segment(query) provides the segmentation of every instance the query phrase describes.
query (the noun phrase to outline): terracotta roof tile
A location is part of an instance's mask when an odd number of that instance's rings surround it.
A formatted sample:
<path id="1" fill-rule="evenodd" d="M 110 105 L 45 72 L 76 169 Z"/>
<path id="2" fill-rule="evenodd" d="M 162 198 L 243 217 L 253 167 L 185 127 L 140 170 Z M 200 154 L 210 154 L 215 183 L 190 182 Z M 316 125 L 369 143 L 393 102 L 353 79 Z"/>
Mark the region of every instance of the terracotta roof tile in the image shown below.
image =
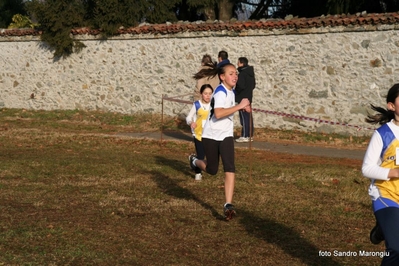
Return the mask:
<path id="1" fill-rule="evenodd" d="M 215 21 L 199 22 L 184 22 L 160 24 L 144 24 L 136 27 L 122 28 L 117 32 L 120 34 L 129 34 L 133 35 L 144 34 L 175 34 L 181 32 L 193 32 L 216 31 L 221 31 L 226 30 L 239 32 L 247 30 L 295 29 L 301 29 L 327 27 L 342 26 L 380 25 L 384 24 L 388 25 L 399 24 L 399 13 L 390 13 L 378 14 L 379 13 L 366 14 L 362 13 L 354 15 L 333 15 L 310 18 L 294 18 L 285 20 L 281 19 L 273 19 L 254 21 L 240 21 L 232 20 L 228 22 Z M 25 36 L 36 36 L 41 35 L 42 31 L 33 29 L 0 29 L 0 37 Z M 98 35 L 102 32 L 97 29 L 84 28 L 74 29 L 70 32 L 74 35 Z"/>

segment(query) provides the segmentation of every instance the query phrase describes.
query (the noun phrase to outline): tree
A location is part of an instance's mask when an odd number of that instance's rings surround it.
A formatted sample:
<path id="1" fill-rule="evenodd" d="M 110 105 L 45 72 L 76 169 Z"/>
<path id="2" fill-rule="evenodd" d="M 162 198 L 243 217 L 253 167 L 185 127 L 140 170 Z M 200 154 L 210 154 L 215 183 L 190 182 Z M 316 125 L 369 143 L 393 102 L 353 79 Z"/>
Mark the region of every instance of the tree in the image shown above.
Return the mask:
<path id="1" fill-rule="evenodd" d="M 212 20 L 219 19 L 220 16 L 219 11 L 220 10 L 219 6 L 219 2 L 223 1 L 228 2 L 225 0 L 183 0 L 178 2 L 176 5 L 177 13 L 176 11 L 177 19 L 187 21 L 208 20 Z M 222 3 L 223 8 L 225 8 L 224 3 Z"/>
<path id="2" fill-rule="evenodd" d="M 233 12 L 234 2 L 230 0 L 219 0 L 218 6 L 219 14 L 219 20 L 226 21 L 230 20 L 232 18 L 233 14 Z"/>
<path id="3" fill-rule="evenodd" d="M 141 0 L 142 4 L 141 8 L 141 15 L 142 15 L 141 19 L 145 19 L 146 22 L 153 23 L 164 23 L 168 21 L 173 22 L 177 20 L 176 11 L 176 6 L 180 4 L 185 1 L 177 0 L 165 0 L 161 1 L 157 0 Z"/>
<path id="4" fill-rule="evenodd" d="M 141 17 L 147 15 L 142 11 L 146 9 L 151 9 L 151 7 L 147 5 L 148 1 L 126 0 L 89 0 L 84 3 L 84 8 L 86 13 L 84 17 L 86 23 L 94 28 L 101 29 L 103 37 L 113 36 L 121 26 L 126 27 L 135 26 L 140 20 Z"/>
<path id="5" fill-rule="evenodd" d="M 399 11 L 399 0 L 285 0 L 287 1 L 280 0 L 280 2 L 286 2 L 278 8 L 274 15 L 283 18 L 289 14 L 300 17 L 313 17 L 330 14 L 330 15 L 341 14 L 353 14 L 365 11 L 369 13 L 394 12 Z"/>
<path id="6" fill-rule="evenodd" d="M 264 18 L 269 16 L 269 9 L 272 4 L 277 4 L 275 3 L 279 1 L 269 0 L 260 0 L 250 17 L 252 19 L 257 19 Z"/>
<path id="7" fill-rule="evenodd" d="M 285 16 L 284 17 L 291 14 L 295 16 L 302 17 L 312 17 L 319 16 L 324 14 L 325 15 L 328 13 L 327 0 L 290 0 L 292 1 L 288 1 L 286 8 L 286 14 L 281 14 Z"/>
<path id="8" fill-rule="evenodd" d="M 26 15 L 28 13 L 25 11 L 24 0 L 0 0 L 0 28 L 7 28 L 10 23 L 12 22 L 12 17 L 16 14 Z"/>
<path id="9" fill-rule="evenodd" d="M 399 1 L 397 0 L 352 0 L 348 1 L 338 0 L 328 0 L 328 6 L 331 14 L 348 13 L 354 13 L 363 11 L 367 11 L 369 13 L 394 12 L 399 11 Z"/>
<path id="10" fill-rule="evenodd" d="M 83 19 L 85 14 L 83 2 L 79 0 L 48 0 L 44 1 L 40 0 L 34 0 L 27 3 L 27 8 L 32 16 L 36 18 L 43 32 L 41 36 L 42 41 L 46 42 L 50 47 L 54 49 L 54 57 L 68 56 L 75 51 L 80 51 L 84 46 L 84 44 L 71 38 L 70 36 L 71 30 L 75 27 L 80 27 L 85 24 Z"/>
<path id="11" fill-rule="evenodd" d="M 341 0 L 329 0 L 327 1 L 328 13 L 331 14 L 347 14 L 359 12 L 364 11 L 371 13 L 377 12 L 378 13 L 382 11 L 382 6 L 384 1 L 374 0 L 349 0 L 345 1 Z"/>
<path id="12" fill-rule="evenodd" d="M 383 11 L 388 12 L 394 12 L 399 10 L 399 0 L 388 0 L 384 2 L 386 3 L 385 4 L 384 6 L 385 10 Z"/>

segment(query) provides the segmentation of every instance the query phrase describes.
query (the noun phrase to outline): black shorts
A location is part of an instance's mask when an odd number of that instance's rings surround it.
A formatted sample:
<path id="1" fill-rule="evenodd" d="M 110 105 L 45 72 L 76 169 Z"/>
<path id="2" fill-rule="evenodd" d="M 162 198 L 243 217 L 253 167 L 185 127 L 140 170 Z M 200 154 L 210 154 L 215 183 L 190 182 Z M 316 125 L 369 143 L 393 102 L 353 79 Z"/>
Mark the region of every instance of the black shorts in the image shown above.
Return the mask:
<path id="1" fill-rule="evenodd" d="M 224 172 L 235 172 L 234 149 L 234 137 L 227 137 L 222 141 L 218 141 L 211 139 L 206 138 L 202 138 L 202 141 L 205 153 L 206 161 L 207 161 L 206 172 L 212 175 L 216 175 L 218 171 L 219 163 L 220 156 L 223 164 Z"/>

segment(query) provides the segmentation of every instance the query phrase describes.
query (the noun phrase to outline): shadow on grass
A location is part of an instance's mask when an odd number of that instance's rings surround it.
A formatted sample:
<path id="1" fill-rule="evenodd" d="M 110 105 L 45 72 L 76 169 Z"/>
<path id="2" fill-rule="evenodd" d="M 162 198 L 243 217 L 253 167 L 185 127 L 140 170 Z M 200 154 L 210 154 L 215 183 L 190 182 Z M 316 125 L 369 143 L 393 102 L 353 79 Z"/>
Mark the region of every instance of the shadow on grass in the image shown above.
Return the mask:
<path id="1" fill-rule="evenodd" d="M 210 211 L 215 218 L 220 220 L 224 220 L 224 217 L 220 214 L 210 205 L 199 198 L 188 189 L 181 187 L 177 182 L 161 172 L 157 171 L 148 171 L 152 178 L 157 184 L 161 191 L 166 194 L 181 199 L 192 200 L 196 202 L 205 209 Z M 158 164 L 163 164 L 174 169 L 190 176 L 193 176 L 193 172 L 188 169 L 188 161 L 186 165 L 180 161 L 157 156 L 156 160 Z"/>
<path id="2" fill-rule="evenodd" d="M 151 171 L 147 173 L 149 173 L 154 181 L 155 181 L 162 192 L 173 197 L 188 200 L 192 200 L 198 203 L 202 207 L 207 210 L 209 210 L 214 217 L 219 220 L 224 220 L 222 215 L 217 212 L 212 206 L 205 202 L 200 199 L 189 190 L 181 187 L 173 180 L 166 175 L 162 174 L 161 172 L 155 171 Z"/>
<path id="3" fill-rule="evenodd" d="M 305 265 L 317 265 L 336 266 L 341 265 L 330 257 L 320 257 L 318 248 L 301 237 L 299 233 L 292 229 L 284 225 L 268 219 L 261 218 L 245 210 L 238 210 L 238 215 L 237 219 L 243 226 L 247 232 L 264 241 L 278 246 L 288 254 L 293 257 L 300 259 Z M 181 187 L 177 182 L 161 172 L 157 171 L 148 171 L 152 178 L 157 184 L 161 191 L 166 194 L 177 198 L 195 201 L 205 209 L 210 211 L 215 218 L 224 221 L 224 217 L 220 214 L 210 205 L 199 198 L 188 189 Z M 192 176 L 192 172 L 188 170 L 188 165 L 184 164 L 180 161 L 157 156 L 156 159 L 157 163 L 170 167 L 176 170 Z"/>
<path id="4" fill-rule="evenodd" d="M 159 156 L 155 156 L 156 163 L 164 166 L 169 167 L 185 175 L 190 176 L 190 178 L 194 178 L 194 173 L 190 168 L 188 158 L 187 156 L 187 161 L 188 162 L 184 163 L 181 161 L 175 159 L 171 159 L 164 157 Z"/>
<path id="5" fill-rule="evenodd" d="M 237 219 L 245 228 L 247 232 L 264 241 L 273 244 L 277 246 L 286 253 L 301 260 L 305 265 L 315 265 L 336 266 L 341 265 L 335 261 L 330 257 L 325 257 L 319 256 L 319 248 L 310 243 L 305 239 L 302 238 L 300 234 L 291 228 L 277 222 L 259 217 L 247 211 L 239 210 Z"/>

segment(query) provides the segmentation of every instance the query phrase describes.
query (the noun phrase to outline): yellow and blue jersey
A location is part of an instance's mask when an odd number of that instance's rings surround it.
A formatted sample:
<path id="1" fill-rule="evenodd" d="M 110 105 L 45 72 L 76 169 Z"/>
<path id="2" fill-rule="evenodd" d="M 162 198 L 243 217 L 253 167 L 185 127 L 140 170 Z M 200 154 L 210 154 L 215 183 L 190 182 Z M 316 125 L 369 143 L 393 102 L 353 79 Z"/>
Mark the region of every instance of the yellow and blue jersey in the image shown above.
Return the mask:
<path id="1" fill-rule="evenodd" d="M 373 185 L 377 188 L 380 197 L 374 201 L 373 206 L 374 211 L 387 207 L 399 207 L 399 178 L 392 178 L 388 180 L 373 180 Z M 382 139 L 383 145 L 380 156 L 381 160 L 381 167 L 390 169 L 399 168 L 399 165 L 396 165 L 396 158 L 397 154 L 396 149 L 399 148 L 399 140 L 395 136 L 390 127 L 386 124 L 377 129 Z"/>
<path id="2" fill-rule="evenodd" d="M 200 101 L 196 101 L 194 104 L 196 105 L 197 112 L 196 113 L 196 127 L 194 130 L 195 138 L 200 141 L 201 141 L 202 137 L 203 128 L 207 119 L 209 112 L 209 107 L 207 111 L 201 103 L 200 105 Z"/>

